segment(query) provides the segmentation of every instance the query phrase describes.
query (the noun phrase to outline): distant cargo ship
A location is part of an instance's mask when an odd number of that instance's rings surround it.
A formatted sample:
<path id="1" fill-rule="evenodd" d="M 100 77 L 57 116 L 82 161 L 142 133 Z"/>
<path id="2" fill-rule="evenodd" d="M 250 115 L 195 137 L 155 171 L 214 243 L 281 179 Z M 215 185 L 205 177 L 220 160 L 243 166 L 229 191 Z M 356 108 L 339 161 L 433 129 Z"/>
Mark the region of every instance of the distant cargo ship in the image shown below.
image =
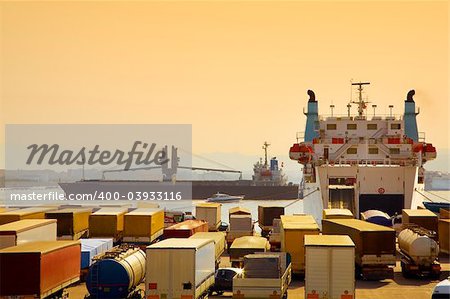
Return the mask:
<path id="1" fill-rule="evenodd" d="M 288 184 L 287 179 L 283 172 L 283 168 L 275 157 L 268 160 L 268 156 L 267 152 L 269 145 L 266 141 L 263 146 L 265 154 L 264 161 L 261 159 L 254 164 L 252 180 L 244 180 L 240 178 L 237 180 L 199 180 L 185 181 L 176 179 L 177 169 L 186 169 L 206 171 L 225 172 L 237 173 L 242 174 L 241 171 L 233 170 L 205 168 L 199 167 L 186 167 L 178 165 L 178 157 L 176 148 L 172 147 L 172 163 L 170 168 L 165 164 L 162 165 L 163 181 L 168 183 L 173 182 L 174 184 L 186 182 L 192 185 L 192 199 L 206 199 L 217 192 L 233 195 L 244 195 L 246 199 L 259 199 L 263 200 L 278 199 L 294 199 L 298 198 L 298 185 Z M 91 194 L 95 192 L 123 192 L 123 190 L 146 190 L 146 186 L 150 183 L 158 183 L 158 181 L 138 180 L 110 180 L 103 179 L 99 180 L 83 180 L 71 183 L 58 183 L 68 197 L 69 194 Z"/>
<path id="2" fill-rule="evenodd" d="M 368 103 L 363 97 L 363 86 L 371 83 L 352 83 L 357 87 L 358 99 L 347 104 L 348 115 L 339 116 L 333 114 L 334 105 L 330 106 L 331 116 L 318 116 L 318 103 L 312 90 L 308 91 L 309 97 L 306 126 L 306 130 L 301 136 L 297 135 L 297 141 L 290 149 L 290 158 L 303 165 L 303 180 L 300 185 L 300 193 L 303 197 L 304 212 L 314 215 L 316 219 L 321 219 L 323 208 L 347 208 L 357 215 L 368 210 L 380 210 L 390 215 L 401 214 L 402 209 L 416 209 L 425 198 L 419 192 L 424 190 L 424 163 L 436 158 L 436 149 L 418 133 L 416 118 L 417 113 L 413 99 L 414 90 L 409 91 L 404 104 L 404 115 L 394 116 L 390 105 L 390 114 L 386 116 L 375 115 L 376 105 L 372 105 L 373 115 L 367 113 Z M 351 104 L 357 104 L 357 115 L 351 115 Z"/>

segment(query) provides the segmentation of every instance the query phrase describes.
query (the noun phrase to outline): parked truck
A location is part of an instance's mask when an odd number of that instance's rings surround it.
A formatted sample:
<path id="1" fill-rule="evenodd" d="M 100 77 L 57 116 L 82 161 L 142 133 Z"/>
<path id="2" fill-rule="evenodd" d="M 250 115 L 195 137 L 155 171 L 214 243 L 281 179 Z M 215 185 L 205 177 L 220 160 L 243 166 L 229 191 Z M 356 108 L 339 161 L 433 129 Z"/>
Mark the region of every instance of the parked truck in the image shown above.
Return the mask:
<path id="1" fill-rule="evenodd" d="M 0 249 L 23 244 L 32 241 L 57 241 L 56 233 L 57 229 L 57 225 L 56 220 L 50 219 L 26 219 L 8 223 L 0 226 Z"/>
<path id="2" fill-rule="evenodd" d="M 215 253 L 216 267 L 217 269 L 220 263 L 220 258 L 221 256 L 224 252 L 226 248 L 225 232 L 198 232 L 191 236 L 190 239 L 207 239 L 212 240 L 214 241 L 215 249 Z"/>
<path id="3" fill-rule="evenodd" d="M 162 236 L 164 231 L 164 210 L 157 208 L 138 208 L 134 210 L 125 214 L 124 217 L 124 221 L 123 242 L 138 244 L 146 244 L 148 245 L 156 240 Z"/>
<path id="4" fill-rule="evenodd" d="M 414 276 L 429 276 L 433 278 L 439 278 L 441 271 L 441 267 L 437 260 L 439 252 L 439 247 L 436 241 L 432 239 L 432 236 L 428 235 L 428 230 L 426 230 L 417 226 L 412 226 L 401 231 L 398 236 L 399 252 L 401 256 L 401 263 L 402 273 L 405 278 L 408 278 Z"/>
<path id="5" fill-rule="evenodd" d="M 362 276 L 363 279 L 374 280 L 389 278 L 393 278 L 393 267 L 396 263 L 396 236 L 395 231 L 391 228 L 356 219 L 335 219 L 331 220 L 322 220 L 322 233 L 330 235 L 348 235 L 355 244 L 355 259 L 357 276 Z"/>
<path id="6" fill-rule="evenodd" d="M 268 236 L 270 232 L 273 228 L 273 220 L 276 219 L 280 219 L 280 215 L 284 215 L 284 207 L 279 206 L 267 205 L 259 205 L 258 208 L 258 224 L 261 229 L 261 236 L 266 237 Z"/>
<path id="7" fill-rule="evenodd" d="M 215 264 L 215 249 L 213 240 L 203 239 L 186 239 L 177 238 L 173 239 L 167 239 L 147 247 L 147 262 L 145 282 L 146 299 L 157 299 L 164 298 L 179 299 L 190 298 L 194 299 L 203 298 L 207 298 L 210 287 L 214 284 Z"/>
<path id="8" fill-rule="evenodd" d="M 307 235 L 305 238 L 305 256 L 306 261 L 305 280 L 305 298 L 327 299 L 336 298 L 340 298 L 351 299 L 355 297 L 355 245 L 349 236 L 339 235 Z"/>
<path id="9" fill-rule="evenodd" d="M 290 259 L 288 254 L 284 252 L 276 253 L 270 252 L 272 253 L 265 253 L 249 254 L 244 257 L 244 271 L 233 278 L 233 298 L 287 298 L 287 292 L 292 276 Z"/>
<path id="10" fill-rule="evenodd" d="M 205 221 L 208 223 L 208 227 L 209 231 L 217 231 L 221 223 L 221 204 L 219 203 L 200 203 L 196 205 L 196 213 L 195 215 L 196 219 Z"/>
<path id="11" fill-rule="evenodd" d="M 254 232 L 254 226 L 253 221 L 251 215 L 245 214 L 234 214 L 229 216 L 230 218 L 230 227 L 226 237 L 228 248 L 229 248 L 235 239 L 245 236 L 253 236 Z"/>
<path id="12" fill-rule="evenodd" d="M 235 239 L 229 249 L 230 256 L 230 260 L 232 267 L 241 267 L 243 263 L 245 255 L 250 254 L 257 252 L 266 252 L 270 250 L 270 245 L 267 239 L 262 237 L 256 236 L 246 236 Z"/>
<path id="13" fill-rule="evenodd" d="M 320 231 L 319 227 L 311 215 L 296 215 L 292 216 L 281 216 L 281 251 L 287 252 L 291 255 L 292 261 L 292 273 L 299 275 L 304 275 L 305 267 L 304 239 L 305 235 L 318 235 Z"/>

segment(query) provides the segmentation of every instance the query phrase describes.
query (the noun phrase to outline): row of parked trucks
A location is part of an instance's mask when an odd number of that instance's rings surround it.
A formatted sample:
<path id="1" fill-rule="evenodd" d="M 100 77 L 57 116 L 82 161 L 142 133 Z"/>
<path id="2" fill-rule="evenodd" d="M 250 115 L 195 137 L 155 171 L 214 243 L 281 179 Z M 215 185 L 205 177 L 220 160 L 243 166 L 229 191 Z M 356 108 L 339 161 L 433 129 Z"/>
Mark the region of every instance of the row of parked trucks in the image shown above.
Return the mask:
<path id="1" fill-rule="evenodd" d="M 0 211 L 0 221 L 10 220 L 0 228 L 0 297 L 27 295 L 43 298 L 51 294 L 60 294 L 66 286 L 78 280 L 86 268 L 86 285 L 91 298 L 139 298 L 143 296 L 148 299 L 177 298 L 205 298 L 213 291 L 220 293 L 225 289 L 218 285 L 225 282 L 235 298 L 282 298 L 287 296 L 287 289 L 293 275 L 305 276 L 305 298 L 324 298 L 332 294 L 341 298 L 354 298 L 354 273 L 366 279 L 380 279 L 392 277 L 396 256 L 396 236 L 398 232 L 398 250 L 400 254 L 403 274 L 407 277 L 414 275 L 430 275 L 434 277 L 440 273 L 440 266 L 437 260 L 439 246 L 448 252 L 448 239 L 449 219 L 438 219 L 435 214 L 420 210 L 414 211 L 404 210 L 403 220 L 409 222 L 393 228 L 372 223 L 370 216 L 365 221 L 354 219 L 348 210 L 325 209 L 321 230 L 311 215 L 284 215 L 284 209 L 277 207 L 259 207 L 258 223 L 265 237 L 254 236 L 254 224 L 248 210 L 238 207 L 230 209 L 229 218 L 230 224 L 228 232 L 220 232 L 220 204 L 201 204 L 196 209 L 197 220 L 187 220 L 170 226 L 164 225 L 164 212 L 160 209 L 141 208 L 131 211 L 121 208 L 104 208 L 90 214 L 83 208 L 70 212 L 66 209 L 38 212 L 38 208 L 23 209 L 15 214 L 8 210 L 5 217 Z M 228 248 L 232 265 L 240 269 L 219 269 L 220 258 Z M 56 241 L 62 238 L 78 235 L 87 226 L 92 238 L 68 241 Z M 121 240 L 129 240 L 113 248 L 114 237 L 122 226 Z M 145 295 L 137 287 L 145 277 Z M 31 215 L 48 219 L 21 219 L 25 215 Z M 232 273 L 230 277 L 220 278 L 217 273 Z M 439 234 L 434 233 L 430 228 L 438 229 Z M 50 267 L 58 263 L 64 267 Z M 28 273 L 23 277 L 24 267 Z"/>

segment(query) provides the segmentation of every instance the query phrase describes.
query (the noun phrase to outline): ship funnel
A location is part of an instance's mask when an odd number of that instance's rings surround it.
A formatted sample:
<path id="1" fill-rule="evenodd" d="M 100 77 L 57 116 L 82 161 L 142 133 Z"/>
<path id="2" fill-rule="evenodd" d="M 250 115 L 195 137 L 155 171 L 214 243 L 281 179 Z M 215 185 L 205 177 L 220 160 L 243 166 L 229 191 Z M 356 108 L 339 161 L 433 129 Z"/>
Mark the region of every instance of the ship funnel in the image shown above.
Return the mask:
<path id="1" fill-rule="evenodd" d="M 307 142 L 312 142 L 314 138 L 318 137 L 318 135 L 315 129 L 316 125 L 318 121 L 318 103 L 315 98 L 315 94 L 312 90 L 308 90 L 307 93 L 309 95 L 308 106 L 308 112 L 304 113 L 307 117 L 305 133 L 304 141 Z"/>
<path id="2" fill-rule="evenodd" d="M 415 93 L 415 91 L 414 90 L 410 90 L 407 95 L 407 99 L 405 101 L 404 120 L 405 132 L 406 136 L 412 139 L 416 142 L 418 141 L 418 130 L 417 126 L 416 115 L 418 115 L 418 113 L 416 113 L 415 104 L 413 97 Z"/>

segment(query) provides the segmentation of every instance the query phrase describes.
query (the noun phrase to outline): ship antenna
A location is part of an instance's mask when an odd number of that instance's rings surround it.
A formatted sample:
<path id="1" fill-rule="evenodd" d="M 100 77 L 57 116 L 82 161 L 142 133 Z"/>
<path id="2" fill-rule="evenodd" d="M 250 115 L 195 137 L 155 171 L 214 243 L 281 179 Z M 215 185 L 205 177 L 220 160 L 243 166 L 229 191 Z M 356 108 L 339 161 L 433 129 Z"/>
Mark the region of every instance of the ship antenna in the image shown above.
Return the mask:
<path id="1" fill-rule="evenodd" d="M 267 150 L 269 145 L 270 147 L 270 144 L 266 141 L 265 141 L 262 148 L 264 149 L 265 153 L 265 166 L 266 168 L 268 164 L 267 155 Z"/>
<path id="2" fill-rule="evenodd" d="M 351 83 L 353 87 L 353 85 L 354 85 L 358 86 L 357 91 L 358 89 L 358 102 L 354 101 L 350 102 L 358 105 L 358 115 L 361 119 L 363 117 L 364 109 L 366 108 L 366 104 L 370 102 L 365 102 L 362 97 L 363 85 L 370 85 L 370 82 L 360 82 L 358 83 Z"/>

